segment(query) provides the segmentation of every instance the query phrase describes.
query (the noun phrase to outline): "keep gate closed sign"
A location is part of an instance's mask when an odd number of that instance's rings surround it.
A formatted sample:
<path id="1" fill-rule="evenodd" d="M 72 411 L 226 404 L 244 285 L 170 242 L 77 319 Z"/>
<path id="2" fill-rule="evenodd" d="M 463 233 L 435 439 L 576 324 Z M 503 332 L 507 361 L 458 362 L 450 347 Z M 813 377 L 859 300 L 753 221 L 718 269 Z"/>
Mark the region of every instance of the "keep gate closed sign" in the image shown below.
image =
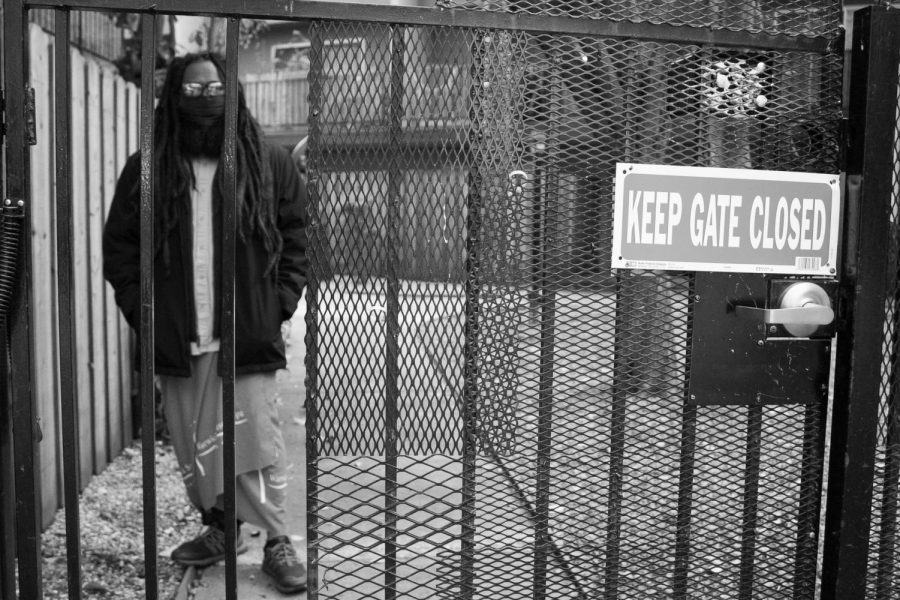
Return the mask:
<path id="1" fill-rule="evenodd" d="M 616 170 L 612 268 L 825 275 L 832 276 L 836 273 L 840 214 L 839 175 L 739 169 L 708 168 L 618 163 Z"/>

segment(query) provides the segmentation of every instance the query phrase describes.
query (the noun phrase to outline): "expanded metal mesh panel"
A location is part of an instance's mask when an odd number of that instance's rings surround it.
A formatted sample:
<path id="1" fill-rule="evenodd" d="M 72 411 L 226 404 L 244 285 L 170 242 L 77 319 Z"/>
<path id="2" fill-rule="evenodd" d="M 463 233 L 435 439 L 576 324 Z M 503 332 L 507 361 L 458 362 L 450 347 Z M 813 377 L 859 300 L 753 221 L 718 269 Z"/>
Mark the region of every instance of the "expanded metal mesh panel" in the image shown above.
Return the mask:
<path id="1" fill-rule="evenodd" d="M 313 270 L 308 321 L 311 359 L 310 454 L 315 520 L 310 565 L 319 575 L 311 596 L 322 598 L 670 598 L 811 598 L 813 594 L 824 410 L 819 406 L 695 407 L 686 398 L 694 275 L 686 272 L 611 271 L 613 169 L 616 161 L 829 172 L 837 169 L 841 58 L 790 51 L 739 51 L 677 43 L 644 42 L 505 31 L 317 22 L 312 25 L 309 170 Z"/>
<path id="2" fill-rule="evenodd" d="M 680 25 L 801 36 L 833 36 L 841 24 L 841 3 L 818 0 L 712 0 L 700 2 L 693 0 L 670 0 L 650 3 L 633 0 L 616 0 L 600 2 L 588 2 L 577 0 L 435 0 L 438 6 L 490 11 L 555 16 Z"/>
<path id="3" fill-rule="evenodd" d="M 900 598 L 900 575 L 896 566 L 900 548 L 898 544 L 898 492 L 900 488 L 900 391 L 900 307 L 900 274 L 897 263 L 900 250 L 900 88 L 897 92 L 898 118 L 895 123 L 891 205 L 891 247 L 887 250 L 892 266 L 888 272 L 888 297 L 885 304 L 879 411 L 879 423 L 876 444 L 875 472 L 867 580 L 867 598 L 886 600 Z"/>

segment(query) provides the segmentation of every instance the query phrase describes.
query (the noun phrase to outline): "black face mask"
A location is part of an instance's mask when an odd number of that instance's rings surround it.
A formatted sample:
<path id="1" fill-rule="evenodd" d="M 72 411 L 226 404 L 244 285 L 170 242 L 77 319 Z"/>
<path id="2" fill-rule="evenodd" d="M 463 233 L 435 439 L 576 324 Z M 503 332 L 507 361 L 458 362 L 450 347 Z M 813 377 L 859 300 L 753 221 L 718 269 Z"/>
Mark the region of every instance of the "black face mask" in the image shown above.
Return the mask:
<path id="1" fill-rule="evenodd" d="M 224 140 L 224 127 L 221 120 L 209 126 L 199 123 L 194 119 L 183 121 L 181 128 L 181 148 L 186 155 L 192 157 L 203 156 L 217 158 L 221 153 Z"/>
<path id="2" fill-rule="evenodd" d="M 217 123 L 223 118 L 225 110 L 225 96 L 202 96 L 200 97 L 181 97 L 178 108 L 182 120 L 191 122 L 201 125 L 209 126 Z"/>

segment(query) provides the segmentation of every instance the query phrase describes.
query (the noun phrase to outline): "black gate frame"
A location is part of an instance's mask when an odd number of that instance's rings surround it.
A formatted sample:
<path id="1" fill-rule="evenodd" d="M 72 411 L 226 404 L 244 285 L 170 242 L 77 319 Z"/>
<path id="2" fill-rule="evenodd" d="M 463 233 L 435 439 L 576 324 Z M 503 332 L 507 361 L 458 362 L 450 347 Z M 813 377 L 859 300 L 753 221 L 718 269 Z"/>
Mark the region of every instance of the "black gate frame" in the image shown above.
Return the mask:
<path id="1" fill-rule="evenodd" d="M 883 313 L 887 284 L 890 201 L 893 167 L 893 131 L 883 126 L 896 118 L 897 63 L 900 52 L 900 14 L 876 6 L 859 12 L 855 25 L 849 109 L 841 299 L 838 309 L 838 335 L 833 432 L 825 529 L 822 598 L 862 598 L 865 588 L 873 489 L 878 387 L 881 380 Z M 37 475 L 39 431 L 32 389 L 32 352 L 29 330 L 33 318 L 29 277 L 32 261 L 29 244 L 24 243 L 19 251 L 15 302 L 3 333 L 10 346 L 0 343 L 0 364 L 9 361 L 10 369 L 0 368 L 0 436 L 0 466 L 14 466 L 16 543 L 19 597 L 41 598 L 39 483 Z M 237 51 L 237 18 L 321 19 L 504 29 L 744 47 L 757 47 L 761 36 L 744 32 L 516 14 L 474 12 L 455 9 L 374 6 L 280 0 L 252 7 L 242 0 L 224 0 L 216 12 L 228 17 L 227 50 Z M 27 76 L 27 9 L 55 8 L 59 25 L 67 24 L 70 10 L 123 10 L 142 13 L 145 66 L 152 55 L 156 13 L 208 14 L 208 0 L 161 0 L 150 5 L 126 0 L 25 1 L 3 0 L 3 55 L 5 98 L 5 197 L 13 208 L 24 202 L 24 231 L 30 231 Z M 73 462 L 77 459 L 77 416 L 73 399 L 72 330 L 61 326 L 60 351 L 68 547 L 70 598 L 81 598 L 78 528 L 78 470 Z M 68 283 L 72 280 L 69 157 L 67 110 L 56 116 L 59 207 L 60 307 L 71 307 Z M 156 598 L 154 429 L 145 426 L 143 438 L 147 598 Z M 68 27 L 57 27 L 57 103 L 68 105 Z M 141 107 L 142 179 L 150 182 L 152 134 L 152 96 L 145 93 Z M 822 38 L 793 38 L 775 35 L 767 38 L 765 48 L 822 51 L 830 42 Z M 143 352 L 141 398 L 145 423 L 153 420 L 152 352 Z M 141 324 L 143 347 L 152 348 L 152 280 L 142 278 L 143 309 Z M 12 549 L 5 545 L 0 553 L 0 591 L 4 597 L 15 597 Z M 234 519 L 228 519 L 227 599 L 237 597 Z M 236 114 L 230 102 L 226 131 L 225 174 L 234 194 L 233 146 Z M 224 313 L 223 353 L 233 361 L 233 311 Z M 233 423 L 225 423 L 226 478 L 233 474 Z M 142 190 L 142 231 L 151 236 L 149 183 Z M 233 406 L 233 369 L 225 375 L 225 407 Z M 230 61 L 228 96 L 236 96 L 236 61 Z M 232 266 L 224 271 L 227 308 L 234 284 Z M 11 496 L 4 471 L 0 508 L 8 508 Z M 234 515 L 234 490 L 226 488 L 226 513 Z M 0 525 L 4 540 L 9 539 L 10 515 L 3 515 Z M 143 89 L 152 89 L 152 68 L 143 69 Z M 151 265 L 149 242 L 142 247 L 142 265 Z M 233 208 L 224 212 L 223 227 L 234 224 Z"/>
<path id="2" fill-rule="evenodd" d="M 0 345 L 3 364 L 0 386 L 0 402 L 5 416 L 11 416 L 12 440 L 15 519 L 15 554 L 18 558 L 19 572 L 19 592 L 22 598 L 40 598 L 40 527 L 39 510 L 40 484 L 37 466 L 39 462 L 37 410 L 32 391 L 32 350 L 29 331 L 32 318 L 30 303 L 30 284 L 29 275 L 32 262 L 30 244 L 21 242 L 15 266 L 18 275 L 15 285 L 14 301 L 2 325 Z M 5 126 L 7 138 L 5 142 L 6 174 L 3 217 L 6 222 L 11 216 L 4 207 L 21 203 L 24 213 L 23 230 L 30 233 L 29 189 L 27 175 L 30 171 L 27 148 L 27 72 L 23 67 L 25 13 L 20 6 L 4 3 L 3 13 Z M 12 571 L 1 576 L 4 593 L 15 585 Z M 28 574 L 34 564 L 37 577 L 22 577 L 23 570 Z M 9 559 L 3 556 L 3 567 Z"/>
<path id="3" fill-rule="evenodd" d="M 885 303 L 892 293 L 897 258 L 887 255 L 896 232 L 891 229 L 891 197 L 896 175 L 894 162 L 897 113 L 898 67 L 900 63 L 900 13 L 881 7 L 870 7 L 857 12 L 854 19 L 847 126 L 841 295 L 838 311 L 838 333 L 831 444 L 822 571 L 822 599 L 865 598 L 874 486 L 879 393 L 882 380 Z M 896 372 L 889 374 L 896 385 Z"/>

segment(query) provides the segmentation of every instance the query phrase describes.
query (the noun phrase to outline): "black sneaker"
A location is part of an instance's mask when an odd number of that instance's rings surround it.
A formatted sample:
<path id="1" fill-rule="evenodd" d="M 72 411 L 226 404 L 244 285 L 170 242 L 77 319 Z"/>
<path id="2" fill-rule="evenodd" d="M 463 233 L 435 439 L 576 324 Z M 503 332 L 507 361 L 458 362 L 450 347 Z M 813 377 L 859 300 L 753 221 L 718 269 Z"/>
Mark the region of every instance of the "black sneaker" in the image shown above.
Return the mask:
<path id="1" fill-rule="evenodd" d="M 279 536 L 268 541 L 264 549 L 264 560 L 261 570 L 272 578 L 275 586 L 281 593 L 286 594 L 298 593 L 306 589 L 307 581 L 306 569 L 300 561 L 292 544 L 286 536 Z"/>
<path id="2" fill-rule="evenodd" d="M 173 560 L 183 565 L 204 567 L 225 559 L 225 533 L 220 529 L 210 526 L 198 537 L 180 545 L 170 554 Z M 247 549 L 239 530 L 236 542 L 236 554 L 246 553 Z"/>

